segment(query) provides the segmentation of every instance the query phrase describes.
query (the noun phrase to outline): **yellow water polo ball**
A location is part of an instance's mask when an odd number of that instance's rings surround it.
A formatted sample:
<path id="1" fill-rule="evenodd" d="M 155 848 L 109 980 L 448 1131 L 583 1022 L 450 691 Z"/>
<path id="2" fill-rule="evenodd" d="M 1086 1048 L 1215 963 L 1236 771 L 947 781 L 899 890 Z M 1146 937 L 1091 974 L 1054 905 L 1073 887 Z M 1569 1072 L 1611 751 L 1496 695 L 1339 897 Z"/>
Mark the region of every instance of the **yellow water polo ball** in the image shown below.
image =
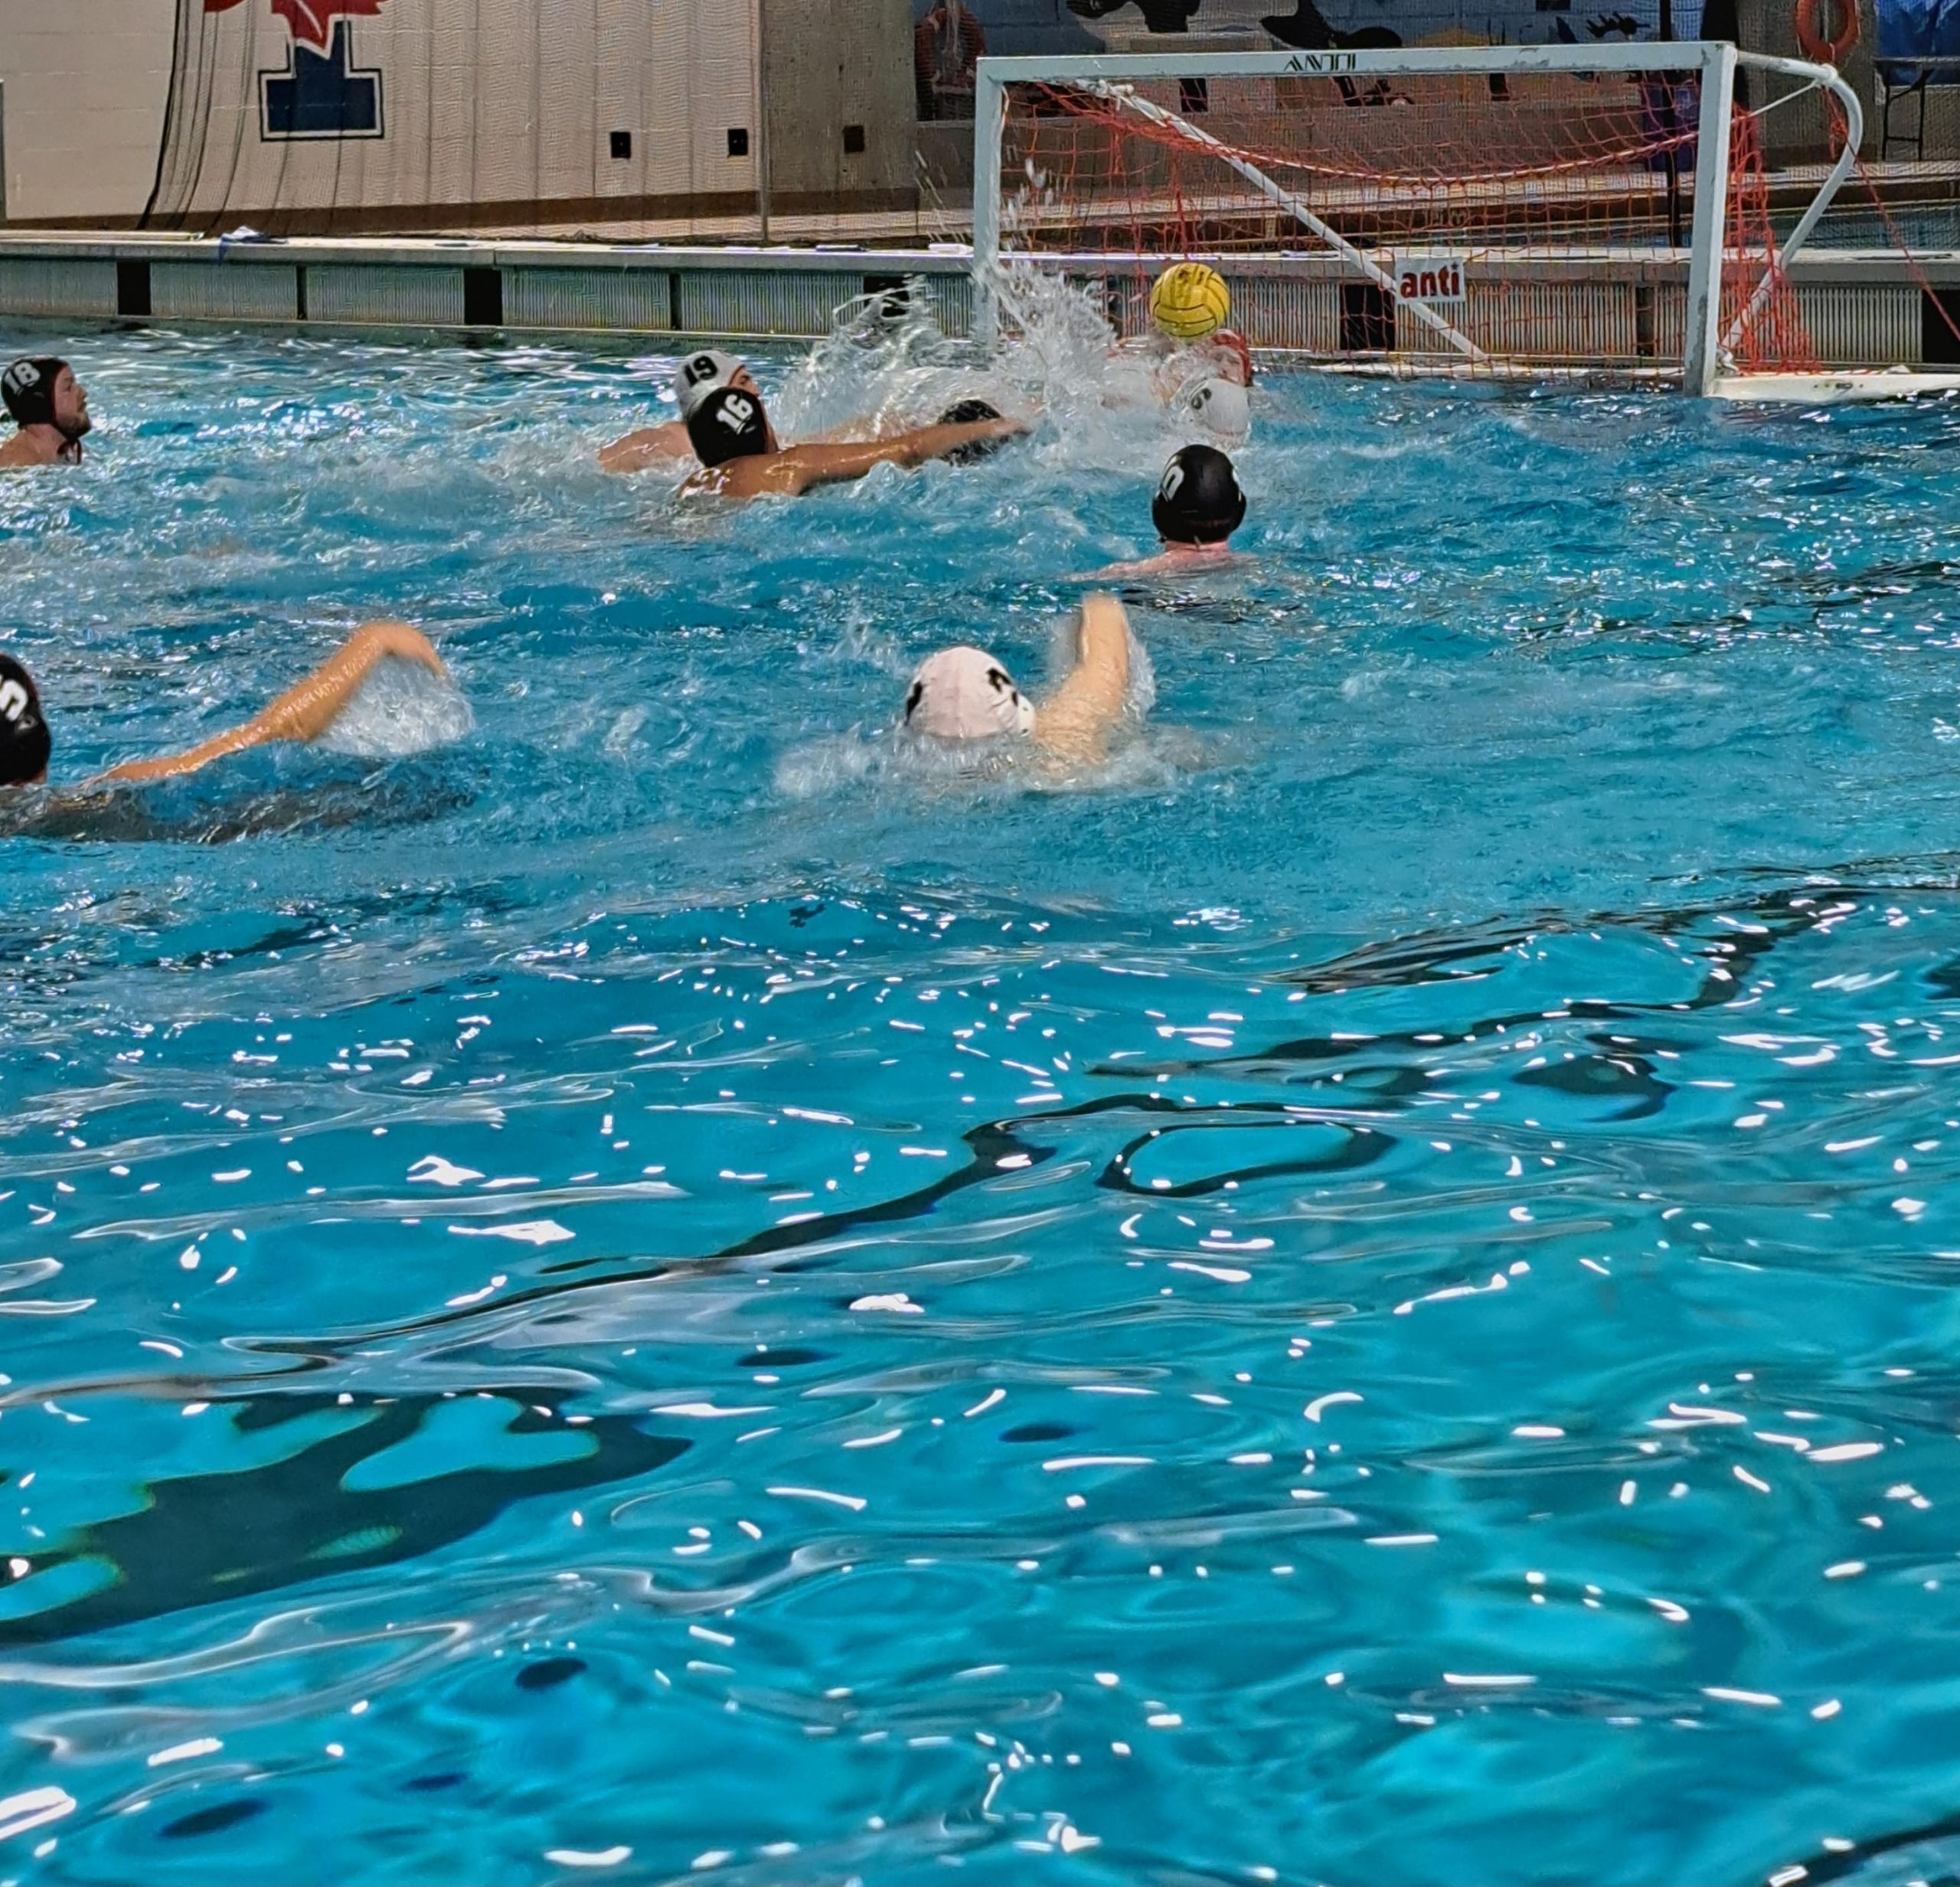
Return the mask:
<path id="1" fill-rule="evenodd" d="M 1225 324 L 1230 314 L 1230 298 L 1226 283 L 1216 270 L 1206 264 L 1186 262 L 1173 266 L 1155 281 L 1150 295 L 1150 312 L 1158 330 L 1173 338 L 1189 341 L 1206 338 Z"/>

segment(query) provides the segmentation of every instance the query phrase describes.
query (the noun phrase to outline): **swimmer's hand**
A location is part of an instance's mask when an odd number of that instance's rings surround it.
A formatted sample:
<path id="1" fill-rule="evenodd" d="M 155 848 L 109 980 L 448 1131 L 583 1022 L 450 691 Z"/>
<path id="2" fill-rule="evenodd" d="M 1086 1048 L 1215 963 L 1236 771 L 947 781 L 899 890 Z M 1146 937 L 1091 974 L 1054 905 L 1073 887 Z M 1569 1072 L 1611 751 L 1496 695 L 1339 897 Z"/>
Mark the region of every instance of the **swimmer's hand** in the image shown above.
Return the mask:
<path id="1" fill-rule="evenodd" d="M 923 433 L 956 436 L 923 455 L 935 458 L 974 443 L 1006 439 L 1027 435 L 1032 429 L 1028 421 L 1016 417 L 999 416 L 961 423 L 939 426 L 923 429 Z"/>
<path id="2" fill-rule="evenodd" d="M 1128 619 L 1120 601 L 1108 593 L 1096 593 L 1084 601 L 1078 619 L 1076 665 L 1054 695 L 1037 707 L 1032 737 L 1037 746 L 1057 759 L 1094 764 L 1106 758 L 1109 734 L 1122 713 L 1129 686 L 1131 637 Z"/>
<path id="3" fill-rule="evenodd" d="M 435 649 L 419 632 L 402 622 L 380 621 L 362 626 L 313 673 L 276 698 L 250 722 L 212 738 L 185 753 L 153 760 L 124 763 L 88 782 L 90 786 L 142 782 L 188 775 L 220 758 L 259 745 L 315 740 L 330 726 L 378 663 L 391 657 L 413 662 L 443 679 L 449 674 Z"/>

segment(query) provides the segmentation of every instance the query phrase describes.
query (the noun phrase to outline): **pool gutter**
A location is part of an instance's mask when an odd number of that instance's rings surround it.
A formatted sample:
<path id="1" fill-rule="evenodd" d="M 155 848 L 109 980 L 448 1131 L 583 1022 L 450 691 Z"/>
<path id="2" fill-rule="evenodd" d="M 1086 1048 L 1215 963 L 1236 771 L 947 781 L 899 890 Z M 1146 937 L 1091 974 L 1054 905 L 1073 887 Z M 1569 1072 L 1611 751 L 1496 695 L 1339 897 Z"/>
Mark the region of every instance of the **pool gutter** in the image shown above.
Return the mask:
<path id="1" fill-rule="evenodd" d="M 809 338 L 827 333 L 844 305 L 916 282 L 932 315 L 949 336 L 966 336 L 975 317 L 969 250 L 956 243 L 903 250 L 838 246 L 740 247 L 485 238 L 305 238 L 274 241 L 38 231 L 0 234 L 0 318 L 393 330 Z M 1481 259 L 1484 291 L 1532 299 L 1535 320 L 1570 326 L 1575 361 L 1592 358 L 1634 371 L 1669 359 L 1686 307 L 1685 253 L 1627 249 L 1576 256 Z M 1904 257 L 1893 252 L 1835 250 L 1802 255 L 1792 270 L 1811 338 L 1827 366 L 1847 367 L 1941 364 L 1944 330 L 1928 292 L 1960 311 L 1960 252 Z M 1256 348 L 1338 356 L 1341 350 L 1341 272 L 1332 256 L 1225 260 L 1237 321 Z M 1106 256 L 1079 260 L 1069 273 L 1099 284 L 1121 331 L 1142 332 L 1145 321 L 1132 263 Z"/>

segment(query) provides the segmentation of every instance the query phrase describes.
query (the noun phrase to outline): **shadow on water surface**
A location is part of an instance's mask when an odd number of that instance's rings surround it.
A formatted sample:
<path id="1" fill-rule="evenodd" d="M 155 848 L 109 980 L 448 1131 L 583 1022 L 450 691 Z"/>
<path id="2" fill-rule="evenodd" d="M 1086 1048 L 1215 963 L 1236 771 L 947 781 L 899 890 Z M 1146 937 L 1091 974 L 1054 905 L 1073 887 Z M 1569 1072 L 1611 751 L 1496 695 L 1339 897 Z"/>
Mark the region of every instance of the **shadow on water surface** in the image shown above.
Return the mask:
<path id="1" fill-rule="evenodd" d="M 147 1483 L 141 1511 L 84 1527 L 58 1552 L 21 1556 L 0 1622 L 0 1646 L 51 1644 L 124 1627 L 221 1598 L 230 1602 L 303 1585 L 332 1567 L 348 1572 L 419 1559 L 477 1533 L 525 1500 L 642 1479 L 684 1454 L 686 1441 L 648 1435 L 631 1419 L 602 1415 L 569 1430 L 523 1401 L 501 1432 L 520 1448 L 524 1438 L 549 1435 L 572 1438 L 573 1458 L 536 1465 L 449 1470 L 400 1486 L 356 1488 L 347 1484 L 363 1463 L 410 1441 L 444 1398 L 407 1395 L 349 1409 L 335 1398 L 295 1394 L 233 1402 L 241 1436 L 324 1414 L 350 1425 L 266 1466 Z M 35 1595 L 34 1579 L 57 1585 L 68 1568 L 83 1569 L 101 1582 L 80 1596 L 21 1615 Z"/>

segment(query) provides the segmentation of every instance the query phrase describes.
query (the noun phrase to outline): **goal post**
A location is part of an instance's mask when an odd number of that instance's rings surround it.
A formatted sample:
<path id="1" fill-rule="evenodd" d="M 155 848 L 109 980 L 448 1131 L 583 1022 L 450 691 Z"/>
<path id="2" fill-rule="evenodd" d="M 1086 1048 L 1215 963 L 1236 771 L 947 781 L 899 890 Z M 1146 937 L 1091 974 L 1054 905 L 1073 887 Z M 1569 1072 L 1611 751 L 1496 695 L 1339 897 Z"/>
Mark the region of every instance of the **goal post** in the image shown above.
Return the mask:
<path id="1" fill-rule="evenodd" d="M 1137 331 L 1148 278 L 1171 260 L 1204 259 L 1225 274 L 1249 340 L 1366 371 L 1527 377 L 1605 368 L 1671 379 L 1699 394 L 1740 364 L 1767 371 L 1813 367 L 1785 271 L 1855 162 L 1862 119 L 1856 95 L 1834 69 L 1740 52 L 1726 41 L 985 58 L 977 70 L 974 221 L 978 335 L 988 343 L 1013 315 L 1016 272 L 1031 268 L 1100 286 L 1125 331 Z M 1785 237 L 1776 237 L 1758 120 L 1733 103 L 1739 67 L 1782 82 L 1775 109 L 1814 90 L 1835 99 L 1846 135 L 1814 196 Z"/>
<path id="2" fill-rule="evenodd" d="M 1728 191 L 1736 53 L 1733 45 L 1720 42 L 1704 46 L 1707 61 L 1700 69 L 1697 165 L 1686 305 L 1682 390 L 1697 396 L 1706 396 L 1718 371 L 1721 285 L 1728 217 Z"/>

